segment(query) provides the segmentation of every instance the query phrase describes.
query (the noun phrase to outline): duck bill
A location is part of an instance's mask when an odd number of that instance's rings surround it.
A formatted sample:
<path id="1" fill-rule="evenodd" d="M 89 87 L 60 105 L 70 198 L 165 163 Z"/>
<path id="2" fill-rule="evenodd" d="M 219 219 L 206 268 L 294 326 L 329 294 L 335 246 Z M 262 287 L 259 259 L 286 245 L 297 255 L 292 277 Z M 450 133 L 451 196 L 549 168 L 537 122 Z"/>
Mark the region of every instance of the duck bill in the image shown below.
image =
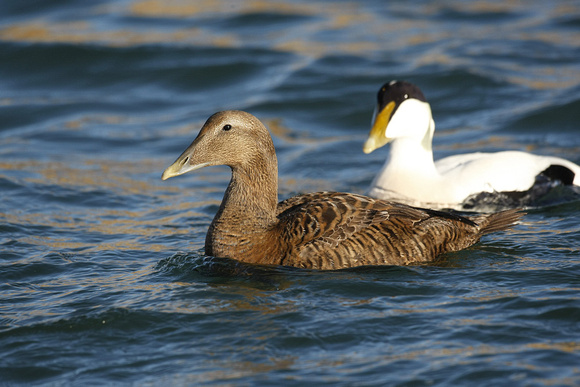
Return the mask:
<path id="1" fill-rule="evenodd" d="M 368 137 L 363 147 L 363 153 L 368 154 L 390 142 L 390 138 L 386 137 L 386 129 L 392 117 L 395 106 L 395 102 L 389 102 L 381 111 L 377 105 L 373 119 L 372 127 Z"/>
<path id="2" fill-rule="evenodd" d="M 185 150 L 177 159 L 174 163 L 165 170 L 162 175 L 162 180 L 166 180 L 172 177 L 178 176 L 186 173 L 192 171 L 211 165 L 211 163 L 204 163 L 198 164 L 192 163 L 192 157 L 195 148 L 193 144 Z"/>

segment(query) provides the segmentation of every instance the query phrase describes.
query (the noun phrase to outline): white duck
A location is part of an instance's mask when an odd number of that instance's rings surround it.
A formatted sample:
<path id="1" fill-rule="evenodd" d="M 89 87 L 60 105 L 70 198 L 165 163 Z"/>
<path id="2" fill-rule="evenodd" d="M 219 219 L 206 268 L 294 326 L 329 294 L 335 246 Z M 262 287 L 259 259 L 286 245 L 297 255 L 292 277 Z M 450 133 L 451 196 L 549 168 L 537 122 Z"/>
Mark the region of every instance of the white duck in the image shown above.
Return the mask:
<path id="1" fill-rule="evenodd" d="M 400 81 L 393 81 L 381 86 L 369 136 L 362 149 L 366 154 L 391 142 L 390 153 L 384 165 L 372 183 L 368 195 L 376 198 L 394 200 L 417 206 L 487 211 L 508 207 L 519 207 L 531 204 L 556 184 L 580 186 L 580 166 L 561 158 L 535 155 L 519 151 L 505 151 L 494 153 L 476 153 L 456 155 L 433 162 L 432 141 L 435 128 L 430 106 L 420 89 L 411 83 Z"/>

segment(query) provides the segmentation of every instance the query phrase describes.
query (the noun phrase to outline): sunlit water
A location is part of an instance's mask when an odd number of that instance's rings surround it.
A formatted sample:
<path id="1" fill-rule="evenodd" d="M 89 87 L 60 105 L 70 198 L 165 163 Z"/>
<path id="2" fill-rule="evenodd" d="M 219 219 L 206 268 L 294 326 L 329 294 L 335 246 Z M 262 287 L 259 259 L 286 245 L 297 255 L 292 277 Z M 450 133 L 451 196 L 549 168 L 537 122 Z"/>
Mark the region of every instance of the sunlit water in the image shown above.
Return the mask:
<path id="1" fill-rule="evenodd" d="M 434 147 L 436 158 L 463 152 L 516 149 L 561 156 L 580 163 L 580 5 L 575 1 L 420 2 L 234 1 L 141 0 L 43 3 L 13 0 L 0 2 L 0 360 L 0 384 L 101 385 L 105 383 L 253 385 L 580 385 L 580 201 L 575 193 L 561 189 L 511 231 L 491 235 L 466 251 L 448 255 L 442 264 L 410 267 L 379 267 L 333 272 L 254 267 L 203 255 L 204 237 L 230 176 L 227 167 L 209 168 L 162 183 L 161 173 L 193 139 L 204 120 L 216 110 L 243 109 L 260 117 L 272 131 L 280 162 L 280 196 L 325 189 L 363 193 L 384 161 L 389 149 L 362 154 L 378 87 L 390 79 L 404 79 L 420 85 L 431 103 L 437 125 Z"/>

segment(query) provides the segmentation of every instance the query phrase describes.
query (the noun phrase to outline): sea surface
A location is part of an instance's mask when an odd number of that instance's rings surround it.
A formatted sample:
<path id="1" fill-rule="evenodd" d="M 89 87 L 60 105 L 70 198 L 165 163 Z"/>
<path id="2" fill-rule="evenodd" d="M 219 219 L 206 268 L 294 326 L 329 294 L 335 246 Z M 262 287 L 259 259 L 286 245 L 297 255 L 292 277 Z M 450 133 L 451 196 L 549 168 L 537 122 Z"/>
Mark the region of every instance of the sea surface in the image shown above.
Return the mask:
<path id="1" fill-rule="evenodd" d="M 326 272 L 279 267 L 258 267 L 204 255 L 204 236 L 230 178 L 228 167 L 210 167 L 164 182 L 159 177 L 194 138 L 204 121 L 214 112 L 226 109 L 247 110 L 262 119 L 272 132 L 279 159 L 281 200 L 296 193 L 330 190 L 364 193 L 389 152 L 387 147 L 366 156 L 362 151 L 380 85 L 394 79 L 417 83 L 431 103 L 437 127 L 434 142 L 435 158 L 466 152 L 514 149 L 559 156 L 580 164 L 580 1 L 460 1 L 188 0 L 55 1 L 7 0 L 0 1 L 0 362 L 0 385 L 95 385 L 338 386 L 580 386 L 580 199 L 578 193 L 562 188 L 533 209 L 510 231 L 490 235 L 469 249 L 445 256 L 441 263 L 406 267 L 385 266 Z"/>

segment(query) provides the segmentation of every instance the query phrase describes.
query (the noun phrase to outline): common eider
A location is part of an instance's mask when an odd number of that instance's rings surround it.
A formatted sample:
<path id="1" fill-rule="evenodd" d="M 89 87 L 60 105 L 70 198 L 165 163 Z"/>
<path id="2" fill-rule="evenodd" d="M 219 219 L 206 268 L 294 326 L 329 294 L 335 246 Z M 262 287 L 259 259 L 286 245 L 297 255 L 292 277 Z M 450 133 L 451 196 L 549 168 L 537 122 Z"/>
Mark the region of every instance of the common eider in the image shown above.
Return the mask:
<path id="1" fill-rule="evenodd" d="M 435 126 L 430 106 L 421 90 L 413 84 L 402 81 L 391 81 L 380 88 L 370 133 L 363 147 L 363 151 L 368 154 L 390 142 L 390 153 L 384 165 L 373 181 L 367 194 L 371 197 L 402 202 L 412 205 L 433 208 L 452 208 L 457 210 L 502 209 L 531 205 L 557 184 L 580 186 L 580 166 L 561 158 L 535 155 L 519 151 L 505 151 L 494 153 L 475 153 L 456 155 L 433 161 L 432 142 Z"/>
<path id="2" fill-rule="evenodd" d="M 208 166 L 226 165 L 231 168 L 232 176 L 220 206 L 207 232 L 205 243 L 205 253 L 211 256 L 228 258 L 254 264 L 281 265 L 313 269 L 339 269 L 365 265 L 404 265 L 435 260 L 441 254 L 466 248 L 474 244 L 485 234 L 506 229 L 513 225 L 523 214 L 514 210 L 487 215 L 467 217 L 394 203 L 349 193 L 322 192 L 299 195 L 278 203 L 278 174 L 275 150 L 269 131 L 255 116 L 242 111 L 223 111 L 212 115 L 206 122 L 193 142 L 162 175 L 163 180 Z"/>

